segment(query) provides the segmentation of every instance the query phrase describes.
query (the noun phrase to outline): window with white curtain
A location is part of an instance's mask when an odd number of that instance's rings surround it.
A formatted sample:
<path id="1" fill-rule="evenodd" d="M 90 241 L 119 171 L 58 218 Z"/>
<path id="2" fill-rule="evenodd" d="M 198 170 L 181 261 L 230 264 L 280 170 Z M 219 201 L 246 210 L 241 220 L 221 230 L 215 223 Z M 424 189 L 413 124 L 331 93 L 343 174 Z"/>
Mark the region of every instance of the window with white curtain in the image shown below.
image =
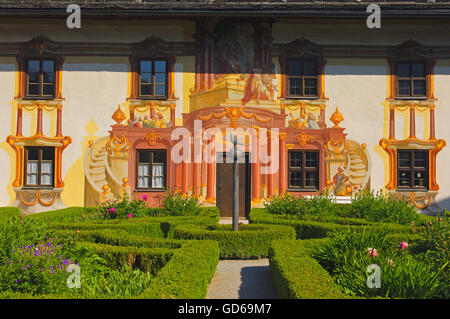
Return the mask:
<path id="1" fill-rule="evenodd" d="M 24 176 L 25 178 L 24 182 L 24 186 L 29 187 L 53 187 L 54 173 L 54 147 L 25 147 L 25 154 L 26 164 L 24 168 L 25 172 Z"/>
<path id="2" fill-rule="evenodd" d="M 165 188 L 166 168 L 165 170 L 166 162 L 166 150 L 137 150 L 137 178 L 136 189 L 159 189 L 163 190 Z"/>

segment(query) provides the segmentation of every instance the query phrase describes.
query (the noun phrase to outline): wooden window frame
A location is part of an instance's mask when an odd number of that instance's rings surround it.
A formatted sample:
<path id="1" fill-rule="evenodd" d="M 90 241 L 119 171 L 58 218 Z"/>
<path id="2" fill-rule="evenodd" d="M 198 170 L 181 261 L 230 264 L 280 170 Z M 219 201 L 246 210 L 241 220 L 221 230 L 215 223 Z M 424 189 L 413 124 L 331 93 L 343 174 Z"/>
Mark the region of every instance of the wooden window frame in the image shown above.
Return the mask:
<path id="1" fill-rule="evenodd" d="M 286 84 L 286 94 L 285 92 L 287 98 L 309 98 L 318 99 L 320 94 L 320 80 L 321 82 L 320 76 L 321 70 L 319 70 L 320 66 L 320 62 L 318 58 L 310 57 L 288 57 L 286 60 L 286 70 L 285 74 L 286 74 L 285 78 Z M 313 61 L 316 65 L 316 76 L 305 76 L 303 70 L 303 65 L 304 61 Z M 301 95 L 295 95 L 290 93 L 290 79 L 301 79 Z M 290 76 L 288 70 L 289 72 L 289 63 L 292 61 L 300 61 L 301 65 L 301 74 L 297 76 Z M 316 79 L 316 94 L 310 95 L 305 93 L 305 79 Z"/>
<path id="2" fill-rule="evenodd" d="M 287 177 L 288 191 L 314 192 L 319 190 L 320 183 L 319 178 L 320 180 L 320 155 L 318 150 L 298 150 L 292 149 L 294 150 L 288 150 L 288 158 L 287 173 Z M 290 171 L 301 171 L 301 178 L 302 186 L 292 186 L 290 179 Z M 301 167 L 291 167 L 291 154 L 294 152 L 298 152 L 302 154 L 302 162 Z M 306 167 L 306 153 L 315 153 L 317 157 L 317 167 Z M 316 172 L 316 185 L 312 186 L 305 186 L 306 178 L 306 172 Z"/>
<path id="3" fill-rule="evenodd" d="M 24 99 L 40 99 L 51 100 L 55 99 L 56 95 L 57 81 L 57 63 L 56 58 L 52 57 L 26 57 L 24 62 L 25 62 L 24 66 L 25 76 Z M 29 95 L 29 61 L 33 61 L 31 60 L 35 60 L 40 62 L 39 69 L 39 80 L 40 90 L 39 95 Z M 43 88 L 44 84 L 43 79 L 43 61 L 53 61 L 53 90 L 51 95 L 43 95 Z"/>
<path id="4" fill-rule="evenodd" d="M 397 175 L 397 190 L 414 191 L 429 191 L 429 178 L 430 174 L 429 163 L 429 154 L 428 150 L 414 149 L 397 149 L 397 167 L 396 171 Z M 411 155 L 411 162 L 409 167 L 400 167 L 400 152 L 409 152 Z M 425 179 L 424 177 L 425 185 L 422 187 L 414 187 L 415 181 L 415 172 L 425 172 Z M 414 156 L 416 152 L 421 152 L 425 154 L 425 167 L 416 167 L 415 164 L 415 156 Z M 400 174 L 402 171 L 406 171 L 410 172 L 410 185 L 404 186 L 400 185 Z"/>
<path id="5" fill-rule="evenodd" d="M 392 57 L 388 59 L 389 66 L 390 70 L 389 79 L 389 84 L 390 82 L 387 100 L 435 100 L 434 93 L 434 67 L 436 60 L 433 58 L 422 58 L 422 57 L 406 59 L 401 57 L 397 58 Z M 424 64 L 425 70 L 425 95 L 421 95 L 399 96 L 398 93 L 399 87 L 398 83 L 399 79 L 397 75 L 398 73 L 398 63 L 408 63 L 411 65 L 419 62 Z M 424 78 L 416 78 L 410 77 L 408 78 L 402 78 L 410 80 L 419 79 L 423 80 Z M 413 86 L 410 85 L 410 89 L 413 90 Z"/>
<path id="6" fill-rule="evenodd" d="M 55 178 L 55 149 L 54 147 L 42 146 L 26 146 L 28 147 L 24 147 L 25 155 L 24 168 L 23 187 L 28 188 L 38 188 L 42 189 L 47 188 L 54 188 Z M 53 149 L 53 156 L 52 163 L 53 161 L 52 170 L 52 184 L 50 185 L 45 185 L 41 184 L 42 172 L 42 155 L 44 148 L 48 148 Z M 38 184 L 28 184 L 27 181 L 28 155 L 28 151 L 32 148 L 34 148 L 39 150 L 38 169 Z"/>
<path id="7" fill-rule="evenodd" d="M 428 85 L 427 76 L 428 70 L 427 65 L 427 61 L 422 59 L 418 60 L 399 60 L 395 61 L 395 70 L 396 80 L 395 85 L 396 83 L 395 92 L 397 99 L 427 99 L 427 89 Z M 425 93 L 422 95 L 414 95 L 414 80 L 420 80 L 425 81 Z M 412 73 L 413 65 L 416 63 L 422 63 L 424 67 L 424 77 L 414 77 Z M 398 74 L 398 66 L 400 63 L 409 64 L 409 69 L 410 77 L 400 77 Z M 399 81 L 404 81 L 409 80 L 409 87 L 410 95 L 399 95 Z"/>
<path id="8" fill-rule="evenodd" d="M 151 192 L 160 191 L 165 191 L 167 188 L 167 149 L 136 149 L 136 158 L 135 177 L 136 175 L 135 182 L 135 191 L 147 191 Z M 150 171 L 149 180 L 152 186 L 152 179 L 153 169 L 152 171 L 153 163 L 154 153 L 159 152 L 164 152 L 164 166 L 163 170 L 164 176 L 164 185 L 162 188 L 150 187 L 139 187 L 139 163 L 140 165 L 139 158 L 139 152 L 147 152 L 151 153 L 151 161 L 152 162 L 148 163 L 150 167 L 149 173 Z"/>
<path id="9" fill-rule="evenodd" d="M 167 55 L 169 56 L 147 56 L 138 54 L 140 55 L 133 55 L 129 56 L 131 68 L 131 85 L 128 96 L 127 100 L 162 100 L 175 99 L 174 90 L 174 81 L 175 83 L 174 74 L 175 56 Z M 141 96 L 140 93 L 141 89 L 140 76 L 140 67 L 141 61 L 166 61 L 166 79 L 165 96 L 153 96 L 147 95 Z M 154 68 L 152 68 L 152 72 L 154 72 Z"/>

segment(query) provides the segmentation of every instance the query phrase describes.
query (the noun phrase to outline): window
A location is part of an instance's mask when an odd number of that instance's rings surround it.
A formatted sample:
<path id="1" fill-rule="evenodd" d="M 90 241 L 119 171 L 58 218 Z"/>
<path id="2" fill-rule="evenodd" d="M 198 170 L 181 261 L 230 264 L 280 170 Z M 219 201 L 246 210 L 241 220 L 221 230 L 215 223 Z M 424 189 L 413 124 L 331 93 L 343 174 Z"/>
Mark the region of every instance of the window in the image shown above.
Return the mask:
<path id="1" fill-rule="evenodd" d="M 428 151 L 424 150 L 398 150 L 398 189 L 419 189 L 424 190 L 428 189 Z"/>
<path id="2" fill-rule="evenodd" d="M 289 151 L 288 178 L 288 185 L 289 189 L 293 190 L 297 190 L 314 191 L 318 189 L 319 185 L 319 156 L 318 151 L 299 151 Z"/>
<path id="3" fill-rule="evenodd" d="M 53 187 L 54 175 L 54 147 L 25 147 L 25 158 L 26 162 L 24 168 L 25 170 L 24 179 L 25 177 L 24 186 L 29 187 Z"/>
<path id="4" fill-rule="evenodd" d="M 167 96 L 168 85 L 167 84 L 167 60 L 139 60 L 139 96 L 142 98 L 166 98 Z"/>
<path id="5" fill-rule="evenodd" d="M 26 97 L 41 98 L 54 98 L 55 94 L 55 64 L 54 60 L 44 59 L 31 59 L 26 61 Z"/>
<path id="6" fill-rule="evenodd" d="M 425 62 L 411 62 L 397 62 L 397 97 L 426 97 L 427 93 L 426 72 L 426 66 Z"/>
<path id="7" fill-rule="evenodd" d="M 316 97 L 318 90 L 318 82 L 317 61 L 313 59 L 289 59 L 287 63 L 287 74 L 288 96 L 295 97 Z"/>
<path id="8" fill-rule="evenodd" d="M 155 189 L 162 190 L 165 188 L 166 166 L 166 150 L 138 150 L 137 153 L 137 189 L 144 189 L 150 190 Z"/>

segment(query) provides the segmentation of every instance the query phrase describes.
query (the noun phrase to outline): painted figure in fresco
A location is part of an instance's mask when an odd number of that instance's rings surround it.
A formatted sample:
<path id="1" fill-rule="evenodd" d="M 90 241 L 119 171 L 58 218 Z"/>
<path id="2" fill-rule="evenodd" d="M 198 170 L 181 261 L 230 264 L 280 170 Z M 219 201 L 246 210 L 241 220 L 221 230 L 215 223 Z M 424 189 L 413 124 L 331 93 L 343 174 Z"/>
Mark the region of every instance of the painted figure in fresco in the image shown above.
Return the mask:
<path id="1" fill-rule="evenodd" d="M 334 190 L 334 194 L 337 196 L 346 196 L 347 194 L 346 189 L 347 185 L 346 183 L 349 179 L 349 177 L 344 174 L 344 169 L 341 165 L 338 168 L 338 173 L 335 174 L 333 178 L 333 183 L 335 186 Z"/>
<path id="2" fill-rule="evenodd" d="M 145 115 L 143 120 L 142 124 L 144 128 L 151 128 L 155 127 L 155 122 L 153 118 L 151 118 L 147 115 Z"/>
<path id="3" fill-rule="evenodd" d="M 312 113 L 308 113 L 307 116 L 307 125 L 309 129 L 320 129 L 320 127 L 317 121 L 317 120 L 316 116 Z"/>
<path id="4" fill-rule="evenodd" d="M 163 118 L 163 116 L 161 112 L 158 112 L 157 115 L 154 125 L 155 128 L 167 128 L 167 125 Z"/>
<path id="5" fill-rule="evenodd" d="M 143 127 L 142 123 L 143 121 L 141 117 L 137 117 L 133 120 L 129 119 L 128 122 L 129 127 L 134 127 L 141 128 Z"/>
<path id="6" fill-rule="evenodd" d="M 291 120 L 289 120 L 289 127 L 294 127 L 299 129 L 303 128 L 314 129 L 319 129 L 321 128 L 318 121 L 317 122 L 317 118 L 313 113 L 307 112 L 302 108 L 300 111 L 300 114 L 298 118 L 294 118 L 291 112 L 289 115 L 291 116 Z"/>
<path id="7" fill-rule="evenodd" d="M 227 20 L 221 22 L 216 26 L 215 31 L 217 37 L 215 55 L 215 68 L 216 78 L 220 77 L 224 74 L 235 74 L 250 73 L 251 68 L 253 67 L 254 53 L 254 31 L 253 26 L 249 23 L 243 23 L 236 20 Z"/>
<path id="8" fill-rule="evenodd" d="M 273 84 L 273 80 L 275 79 L 275 75 L 271 72 L 262 72 L 262 70 L 258 68 L 255 68 L 252 74 L 247 75 L 243 75 L 242 78 L 246 80 L 245 92 L 243 93 L 245 94 L 241 101 L 244 106 L 251 100 L 256 100 L 257 103 L 262 100 L 273 100 L 274 98 L 275 88 Z"/>

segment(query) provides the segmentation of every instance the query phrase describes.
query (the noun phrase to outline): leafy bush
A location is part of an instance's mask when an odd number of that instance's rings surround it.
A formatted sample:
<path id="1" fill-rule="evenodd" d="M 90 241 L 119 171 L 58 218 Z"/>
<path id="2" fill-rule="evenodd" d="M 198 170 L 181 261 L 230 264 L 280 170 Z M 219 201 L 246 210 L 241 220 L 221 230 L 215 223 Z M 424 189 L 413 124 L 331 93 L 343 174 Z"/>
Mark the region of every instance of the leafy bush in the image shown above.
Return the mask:
<path id="1" fill-rule="evenodd" d="M 267 213 L 265 209 L 259 208 L 255 208 L 251 210 L 249 217 L 250 223 L 255 224 L 262 224 L 283 225 L 290 226 L 294 228 L 298 239 L 325 238 L 330 233 L 337 230 L 344 230 L 350 227 L 356 231 L 362 231 L 365 226 L 371 226 L 381 231 L 386 230 L 393 234 L 398 233 L 410 233 L 409 227 L 401 225 L 389 223 L 377 223 L 371 222 L 361 219 L 341 218 L 333 217 L 324 218 L 324 221 L 311 220 L 309 217 L 303 220 L 295 217 L 289 216 L 276 215 Z"/>
<path id="2" fill-rule="evenodd" d="M 147 209 L 145 200 L 136 200 L 134 199 L 130 200 L 126 192 L 123 197 L 118 199 L 107 200 L 98 204 L 96 210 L 101 219 L 123 219 L 130 218 L 147 216 L 149 211 L 154 212 L 154 210 Z"/>
<path id="3" fill-rule="evenodd" d="M 219 248 L 217 242 L 205 240 L 206 241 L 188 241 L 183 243 L 180 249 L 176 250 L 170 260 L 159 272 L 150 285 L 138 298 L 150 299 L 200 299 L 206 296 L 208 285 L 215 273 L 219 258 Z"/>
<path id="4" fill-rule="evenodd" d="M 420 247 L 419 251 L 422 252 L 422 257 L 426 263 L 430 264 L 435 271 L 444 267 L 443 272 L 443 280 L 445 284 L 442 285 L 442 290 L 438 293 L 441 298 L 450 298 L 450 269 L 448 262 L 450 259 L 450 245 L 449 241 L 450 237 L 450 223 L 448 217 L 439 217 L 418 228 L 413 222 L 412 229 L 422 237 L 418 244 Z"/>
<path id="5" fill-rule="evenodd" d="M 270 265 L 275 286 L 280 298 L 299 299 L 335 299 L 348 298 L 334 282 L 329 273 L 321 267 L 317 261 L 310 256 L 310 246 L 318 245 L 324 242 L 320 239 L 311 239 L 309 240 L 276 240 L 272 242 L 269 255 Z"/>
<path id="6" fill-rule="evenodd" d="M 231 225 L 212 225 L 208 226 L 184 224 L 179 226 L 175 230 L 174 237 L 180 239 L 197 239 L 202 240 L 204 239 L 215 240 L 219 242 L 220 252 L 221 259 L 246 259 L 267 257 L 271 241 L 275 239 L 295 239 L 295 233 L 292 227 L 271 225 L 240 225 L 239 231 L 232 231 Z"/>
<path id="7" fill-rule="evenodd" d="M 301 219 L 307 216 L 337 216 L 342 208 L 333 202 L 331 197 L 327 194 L 323 194 L 309 198 L 306 198 L 302 196 L 297 197 L 291 194 L 288 193 L 284 194 L 279 194 L 273 195 L 268 203 L 264 203 L 265 208 L 267 209 L 268 213 L 272 214 L 291 215 Z"/>
<path id="8" fill-rule="evenodd" d="M 364 218 L 371 221 L 396 223 L 406 225 L 412 222 L 418 222 L 418 215 L 411 203 L 400 199 L 394 199 L 388 195 L 384 195 L 380 192 L 374 194 L 373 191 L 364 191 L 356 194 L 352 201 L 350 212 L 351 217 Z"/>
<path id="9" fill-rule="evenodd" d="M 368 229 L 358 233 L 350 229 L 331 234 L 330 240 L 315 248 L 312 254 L 331 275 L 337 284 L 341 286 L 346 293 L 355 296 L 401 298 L 435 298 L 443 285 L 442 276 L 442 269 L 434 270 L 432 266 L 409 252 L 408 243 L 403 242 L 391 245 L 385 233 L 372 229 Z M 381 288 L 368 288 L 366 283 L 368 278 L 367 267 L 373 263 L 380 267 Z"/>
<path id="10" fill-rule="evenodd" d="M 166 191 L 163 196 L 163 205 L 165 209 L 165 214 L 172 216 L 184 216 L 188 215 L 191 216 L 195 216 L 199 214 L 201 210 L 200 205 L 198 199 L 194 196 L 183 194 L 179 192 L 173 191 Z"/>
<path id="11" fill-rule="evenodd" d="M 7 218 L 5 217 L 0 223 L 0 256 L 7 257 L 11 257 L 13 249 L 27 244 L 34 243 L 45 240 L 46 234 L 45 228 L 43 224 L 37 221 L 29 219 L 21 215 L 17 217 L 14 213 L 14 217 L 10 216 Z"/>
<path id="12" fill-rule="evenodd" d="M 73 263 L 73 260 L 63 257 L 63 245 L 55 242 L 54 238 L 43 243 L 26 245 L 15 248 L 11 257 L 3 257 L 0 266 L 0 272 L 2 275 L 0 278 L 0 291 L 7 291 L 37 294 L 55 293 L 60 291 L 59 287 L 64 283 L 67 276 L 66 270 L 68 265 Z"/>

